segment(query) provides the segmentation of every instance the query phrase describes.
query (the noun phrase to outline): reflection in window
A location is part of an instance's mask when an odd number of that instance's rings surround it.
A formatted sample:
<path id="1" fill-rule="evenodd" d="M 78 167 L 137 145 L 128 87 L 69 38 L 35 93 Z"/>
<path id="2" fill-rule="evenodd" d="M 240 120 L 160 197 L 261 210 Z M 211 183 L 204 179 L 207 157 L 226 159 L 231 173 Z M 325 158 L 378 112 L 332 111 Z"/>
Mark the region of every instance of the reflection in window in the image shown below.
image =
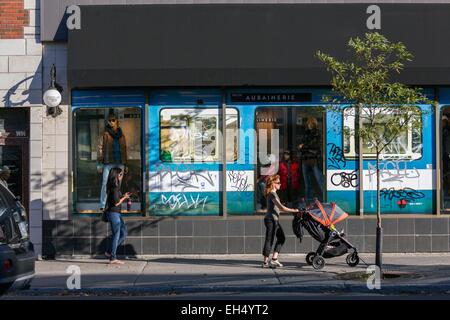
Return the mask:
<path id="1" fill-rule="evenodd" d="M 413 127 L 411 123 L 406 130 L 400 133 L 382 152 L 384 157 L 417 159 L 421 157 L 422 149 L 422 144 L 421 125 Z M 356 119 L 355 114 L 355 108 L 350 107 L 345 109 L 344 110 L 344 131 L 344 155 L 350 157 L 356 157 L 354 136 L 355 130 L 355 123 Z M 364 156 L 373 157 L 376 155 L 375 147 L 371 141 L 363 141 L 363 152 Z M 394 115 L 384 114 L 383 117 L 380 117 L 381 121 L 388 122 Z M 363 126 L 368 124 L 368 119 L 363 118 Z M 380 132 L 380 136 L 389 136 L 389 133 Z M 364 109 L 363 112 L 370 112 Z"/>
<path id="2" fill-rule="evenodd" d="M 162 109 L 160 116 L 160 144 L 161 152 L 160 157 L 162 161 L 169 162 L 213 162 L 221 160 L 221 134 L 220 136 L 221 119 L 219 115 L 220 110 L 216 109 Z M 227 109 L 226 124 L 226 137 L 227 161 L 233 161 L 237 160 L 238 152 L 238 114 L 236 109 Z"/>
<path id="3" fill-rule="evenodd" d="M 129 212 L 125 203 L 122 208 L 123 213 L 140 213 L 142 196 L 141 177 L 141 110 L 137 108 L 85 108 L 74 111 L 75 145 L 75 159 L 74 200 L 76 212 L 83 213 L 91 213 L 98 212 L 101 206 L 101 199 L 103 180 L 103 172 L 108 172 L 112 166 L 124 165 L 126 171 L 122 183 L 122 190 L 133 192 L 131 206 Z M 118 122 L 116 130 L 112 130 L 113 119 Z M 114 132 L 119 132 L 119 127 L 121 134 L 114 137 Z"/>
<path id="4" fill-rule="evenodd" d="M 255 111 L 256 122 L 256 126 L 258 141 L 257 148 L 258 158 L 258 165 L 267 165 L 267 163 L 261 163 L 261 152 L 266 153 L 276 152 L 275 157 L 278 158 L 283 151 L 287 148 L 286 143 L 286 131 L 287 108 L 260 107 Z M 279 141 L 272 141 L 272 137 L 276 137 L 273 132 L 277 132 Z M 260 150 L 261 146 L 265 148 L 264 152 Z M 263 162 L 268 161 L 265 158 Z"/>

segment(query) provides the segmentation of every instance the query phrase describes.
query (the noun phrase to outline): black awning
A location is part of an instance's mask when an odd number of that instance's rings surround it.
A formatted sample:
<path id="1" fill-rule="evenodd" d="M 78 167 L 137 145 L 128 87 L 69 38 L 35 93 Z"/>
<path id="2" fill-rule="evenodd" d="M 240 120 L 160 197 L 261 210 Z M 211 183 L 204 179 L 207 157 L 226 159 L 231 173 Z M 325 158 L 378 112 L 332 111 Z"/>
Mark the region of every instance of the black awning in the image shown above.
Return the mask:
<path id="1" fill-rule="evenodd" d="M 254 4 L 237 4 L 209 5 L 139 5 L 81 6 L 81 29 L 68 32 L 68 79 L 70 87 L 149 86 L 295 86 L 329 85 L 330 78 L 323 66 L 313 55 L 319 49 L 340 58 L 349 57 L 345 46 L 350 37 L 362 36 L 366 31 L 367 4 L 275 4 L 266 5 Z M 393 41 L 403 41 L 415 57 L 413 62 L 407 64 L 406 69 L 398 79 L 408 84 L 431 85 L 450 85 L 450 4 L 380 4 L 382 33 Z"/>

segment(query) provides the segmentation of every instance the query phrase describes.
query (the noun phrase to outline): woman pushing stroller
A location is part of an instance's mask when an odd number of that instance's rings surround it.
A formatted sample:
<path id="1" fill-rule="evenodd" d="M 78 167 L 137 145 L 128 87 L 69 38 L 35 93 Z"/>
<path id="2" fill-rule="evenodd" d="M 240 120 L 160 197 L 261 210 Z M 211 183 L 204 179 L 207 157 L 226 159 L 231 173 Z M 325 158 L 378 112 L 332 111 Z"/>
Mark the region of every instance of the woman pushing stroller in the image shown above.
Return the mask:
<path id="1" fill-rule="evenodd" d="M 279 222 L 279 215 L 281 211 L 290 212 L 299 212 L 299 210 L 286 207 L 282 204 L 277 194 L 281 184 L 279 175 L 273 175 L 268 178 L 264 194 L 265 194 L 267 201 L 267 212 L 264 218 L 264 223 L 266 227 L 266 232 L 265 241 L 263 249 L 263 254 L 264 260 L 262 266 L 263 268 L 268 267 L 275 268 L 284 266 L 278 261 L 279 252 L 285 241 L 285 234 Z M 276 237 L 275 247 L 273 253 L 272 258 L 269 263 L 269 258 L 275 238 Z"/>

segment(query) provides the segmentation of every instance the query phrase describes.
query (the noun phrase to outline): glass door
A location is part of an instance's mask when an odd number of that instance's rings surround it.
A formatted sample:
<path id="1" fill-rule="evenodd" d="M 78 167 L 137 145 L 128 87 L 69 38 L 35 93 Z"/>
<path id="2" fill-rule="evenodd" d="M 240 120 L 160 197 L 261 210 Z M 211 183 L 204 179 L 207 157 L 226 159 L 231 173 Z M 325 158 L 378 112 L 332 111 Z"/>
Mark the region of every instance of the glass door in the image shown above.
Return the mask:
<path id="1" fill-rule="evenodd" d="M 310 202 L 315 198 L 323 201 L 325 193 L 324 164 L 323 158 L 324 152 L 324 113 L 322 108 L 311 106 L 268 106 L 257 108 L 255 117 L 258 142 L 258 156 L 261 152 L 260 147 L 264 147 L 271 151 L 269 163 L 261 163 L 259 155 L 257 166 L 257 182 L 256 205 L 257 211 L 265 211 L 265 199 L 264 195 L 265 181 L 269 175 L 279 174 L 281 185 L 279 192 L 280 199 L 287 207 L 296 207 L 303 197 Z M 274 144 L 279 148 L 273 148 Z"/>
<path id="2" fill-rule="evenodd" d="M 29 125 L 29 108 L 0 108 L 0 182 L 10 190 L 21 202 L 28 212 L 29 206 Z M 41 201 L 40 199 L 35 201 Z"/>
<path id="3" fill-rule="evenodd" d="M 18 145 L 6 146 L 0 146 L 0 183 L 7 185 L 8 189 L 17 197 L 22 199 L 24 194 L 22 178 L 23 172 L 22 163 L 23 165 L 22 151 L 22 147 Z"/>

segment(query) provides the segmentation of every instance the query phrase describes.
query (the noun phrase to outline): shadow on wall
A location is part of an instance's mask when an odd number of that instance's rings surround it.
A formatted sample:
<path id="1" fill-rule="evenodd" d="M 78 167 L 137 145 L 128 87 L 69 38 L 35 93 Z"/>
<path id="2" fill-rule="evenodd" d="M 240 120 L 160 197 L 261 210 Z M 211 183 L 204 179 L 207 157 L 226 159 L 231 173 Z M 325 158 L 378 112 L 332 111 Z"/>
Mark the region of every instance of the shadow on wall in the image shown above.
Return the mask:
<path id="1" fill-rule="evenodd" d="M 70 15 L 66 12 L 67 8 L 67 5 L 66 8 L 65 7 L 64 12 L 57 29 L 53 39 L 53 41 L 67 41 L 68 37 L 67 21 L 69 16 Z"/>
<path id="2" fill-rule="evenodd" d="M 90 255 L 95 258 L 107 258 L 104 254 L 106 251 L 110 249 L 111 238 L 109 236 L 104 238 L 97 244 L 94 239 L 72 238 L 51 238 L 53 239 L 46 238 L 43 245 L 42 251 L 42 258 L 46 260 L 54 260 L 58 256 L 88 255 Z M 125 240 L 124 244 L 120 245 L 117 250 L 117 256 L 120 258 L 126 257 L 129 259 L 138 259 L 137 255 L 138 255 L 133 245 L 129 244 Z M 93 243 L 90 243 L 91 239 Z"/>
<path id="3" fill-rule="evenodd" d="M 30 91 L 28 90 L 21 91 L 20 93 L 16 93 L 20 85 L 27 82 L 29 80 L 35 78 L 32 76 L 30 76 L 19 82 L 16 85 L 9 89 L 3 98 L 2 101 L 5 106 L 8 107 L 22 106 L 28 102 L 31 104 L 29 100 Z M 22 96 L 27 98 L 22 98 L 18 100 L 14 99 L 15 94 L 19 94 Z"/>
<path id="4" fill-rule="evenodd" d="M 6 94 L 2 98 L 2 103 L 7 107 L 17 107 L 27 105 L 43 105 L 42 96 L 42 84 L 38 83 L 38 79 L 33 75 L 25 78 L 7 90 Z M 28 82 L 27 89 L 20 89 L 20 85 L 24 85 Z M 42 60 L 38 66 L 37 70 L 42 70 Z"/>
<path id="5" fill-rule="evenodd" d="M 32 179 L 30 185 L 30 190 L 41 190 L 42 187 L 43 192 L 47 192 L 44 190 L 49 190 L 53 191 L 57 190 L 58 186 L 64 185 L 68 185 L 68 174 L 56 174 L 55 172 L 51 172 L 52 176 L 41 185 L 41 179 Z M 68 206 L 60 203 L 59 199 L 56 199 L 56 203 L 51 204 L 44 201 L 42 197 L 39 199 L 32 199 L 30 209 L 41 210 L 43 211 L 43 216 L 44 220 L 52 220 L 55 218 L 51 212 L 67 212 Z M 67 196 L 69 196 L 68 191 L 67 192 Z"/>
<path id="6" fill-rule="evenodd" d="M 110 242 L 110 224 L 102 221 L 99 214 L 98 218 L 89 218 L 87 224 L 83 223 L 77 225 L 76 220 L 67 221 L 47 220 L 43 227 L 43 238 L 42 257 L 45 259 L 54 259 L 59 256 L 86 255 L 96 258 L 103 258 L 106 250 Z M 127 224 L 127 230 L 128 236 L 123 245 L 119 247 L 117 252 L 119 256 L 127 256 L 128 258 L 137 259 L 138 253 L 133 245 L 127 242 L 128 237 L 134 237 L 141 232 L 142 225 L 142 220 L 136 223 L 129 221 Z M 153 221 L 146 221 L 147 226 L 151 228 L 157 228 L 159 223 L 167 219 L 177 219 L 177 217 L 160 217 Z M 82 235 L 86 228 L 93 228 L 86 235 Z M 35 200 L 38 206 L 40 200 Z M 60 210 L 57 205 L 55 210 Z M 87 236 L 92 233 L 92 237 Z M 77 217 L 76 219 L 85 220 Z M 45 212 L 45 205 L 43 203 Z"/>
<path id="7" fill-rule="evenodd" d="M 51 187 L 51 186 L 55 187 L 62 184 L 66 183 L 67 185 L 68 181 L 68 176 L 63 174 L 57 174 L 53 172 L 53 177 L 44 183 L 42 184 L 42 188 Z M 32 187 L 37 189 L 38 188 L 40 187 L 36 181 L 35 183 Z"/>

